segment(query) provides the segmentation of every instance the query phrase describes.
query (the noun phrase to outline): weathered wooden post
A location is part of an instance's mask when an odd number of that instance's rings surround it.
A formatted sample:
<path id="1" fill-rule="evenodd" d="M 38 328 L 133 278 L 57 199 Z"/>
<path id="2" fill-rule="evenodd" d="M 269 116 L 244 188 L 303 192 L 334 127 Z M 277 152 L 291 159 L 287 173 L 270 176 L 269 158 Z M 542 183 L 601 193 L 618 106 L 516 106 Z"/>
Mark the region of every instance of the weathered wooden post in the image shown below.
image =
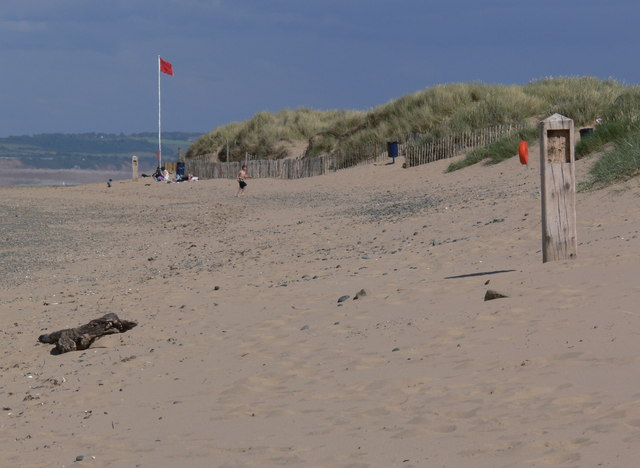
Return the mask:
<path id="1" fill-rule="evenodd" d="M 132 179 L 133 181 L 137 181 L 138 179 L 138 159 L 136 155 L 132 156 Z"/>
<path id="2" fill-rule="evenodd" d="M 574 121 L 559 114 L 555 114 L 540 123 L 541 192 L 542 206 L 542 242 L 543 262 L 575 258 L 577 254 L 577 241 L 576 226 L 575 191 L 576 185 L 575 180 Z"/>

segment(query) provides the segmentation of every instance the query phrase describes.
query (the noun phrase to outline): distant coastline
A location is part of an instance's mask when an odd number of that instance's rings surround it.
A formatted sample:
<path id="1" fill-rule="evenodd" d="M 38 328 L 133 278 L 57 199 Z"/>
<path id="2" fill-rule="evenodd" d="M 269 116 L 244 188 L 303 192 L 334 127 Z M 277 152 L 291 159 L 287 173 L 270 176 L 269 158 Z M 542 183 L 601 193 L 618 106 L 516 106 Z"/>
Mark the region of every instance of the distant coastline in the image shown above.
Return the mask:
<path id="1" fill-rule="evenodd" d="M 152 173 L 156 167 L 157 134 L 150 132 L 126 135 L 101 133 L 67 134 L 42 134 L 15 136 L 0 138 L 0 187 L 17 186 L 74 186 L 106 182 L 110 179 L 119 180 L 131 178 L 131 162 L 133 154 L 138 157 L 140 172 Z M 177 161 L 182 150 L 187 148 L 201 134 L 181 132 L 164 132 L 163 137 L 163 161 Z"/>

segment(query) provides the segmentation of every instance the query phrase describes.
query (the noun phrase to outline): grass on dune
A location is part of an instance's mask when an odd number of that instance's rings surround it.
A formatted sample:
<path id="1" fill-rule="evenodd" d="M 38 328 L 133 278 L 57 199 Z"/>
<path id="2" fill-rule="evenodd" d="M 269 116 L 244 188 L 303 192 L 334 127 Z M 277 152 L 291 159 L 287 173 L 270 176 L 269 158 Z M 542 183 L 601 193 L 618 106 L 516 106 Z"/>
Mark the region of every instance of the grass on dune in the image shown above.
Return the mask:
<path id="1" fill-rule="evenodd" d="M 465 159 L 449 166 L 448 170 L 453 171 L 479 162 L 496 163 L 516 154 L 519 141 L 526 140 L 532 143 L 538 138 L 535 123 L 557 112 L 572 119 L 576 127 L 593 126 L 597 119 L 602 121 L 593 134 L 581 140 L 576 147 L 576 157 L 580 158 L 600 150 L 612 142 L 617 155 L 606 170 L 593 168 L 591 186 L 597 186 L 600 180 L 610 180 L 617 172 L 620 179 L 635 174 L 633 148 L 640 148 L 640 141 L 633 136 L 640 131 L 640 91 L 638 87 L 627 87 L 612 80 L 601 80 L 591 77 L 561 77 L 538 80 L 524 85 L 491 85 L 480 83 L 456 83 L 435 86 L 403 96 L 367 111 L 340 110 L 320 111 L 304 108 L 283 110 L 277 113 L 261 112 L 244 122 L 236 122 L 216 128 L 198 139 L 188 150 L 186 158 L 213 153 L 223 160 L 242 160 L 247 153 L 264 158 L 280 158 L 287 155 L 283 143 L 302 140 L 309 142 L 307 156 L 348 151 L 369 144 L 373 141 L 382 142 L 414 136 L 427 143 L 448 136 L 498 125 L 529 123 L 531 127 L 469 153 Z"/>
<path id="2" fill-rule="evenodd" d="M 576 157 L 580 158 L 604 149 L 606 145 L 611 145 L 612 149 L 605 152 L 599 159 L 595 161 L 589 172 L 589 179 L 578 186 L 580 190 L 585 190 L 602 187 L 633 178 L 640 175 L 640 87 L 635 86 L 627 89 L 615 99 L 604 114 L 602 124 L 598 125 L 593 133 L 580 141 L 576 147 Z"/>
<path id="3" fill-rule="evenodd" d="M 352 111 L 319 111 L 303 108 L 294 110 L 286 109 L 278 113 L 260 112 L 245 122 L 235 122 L 215 129 L 204 135 L 199 139 L 188 149 L 186 157 L 188 158 L 203 154 L 215 153 L 225 159 L 229 148 L 229 160 L 242 160 L 247 153 L 269 158 L 284 157 L 283 149 L 278 145 L 283 141 L 308 140 L 315 135 L 357 119 L 360 112 Z"/>
<path id="4" fill-rule="evenodd" d="M 579 190 L 586 190 L 605 187 L 616 183 L 625 181 L 640 175 L 640 131 L 618 141 L 612 151 L 605 154 L 596 161 L 591 168 L 589 174 L 590 178 L 579 186 Z"/>

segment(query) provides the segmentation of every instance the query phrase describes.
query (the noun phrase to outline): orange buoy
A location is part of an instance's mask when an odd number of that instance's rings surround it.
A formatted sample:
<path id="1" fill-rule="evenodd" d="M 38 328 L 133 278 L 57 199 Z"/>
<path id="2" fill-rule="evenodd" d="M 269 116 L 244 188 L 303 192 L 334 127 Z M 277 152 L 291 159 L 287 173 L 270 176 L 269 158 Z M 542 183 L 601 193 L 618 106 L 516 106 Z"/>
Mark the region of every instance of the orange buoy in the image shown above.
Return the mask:
<path id="1" fill-rule="evenodd" d="M 527 141 L 522 141 L 520 142 L 519 147 L 519 157 L 521 164 L 526 165 L 528 164 L 528 146 Z"/>

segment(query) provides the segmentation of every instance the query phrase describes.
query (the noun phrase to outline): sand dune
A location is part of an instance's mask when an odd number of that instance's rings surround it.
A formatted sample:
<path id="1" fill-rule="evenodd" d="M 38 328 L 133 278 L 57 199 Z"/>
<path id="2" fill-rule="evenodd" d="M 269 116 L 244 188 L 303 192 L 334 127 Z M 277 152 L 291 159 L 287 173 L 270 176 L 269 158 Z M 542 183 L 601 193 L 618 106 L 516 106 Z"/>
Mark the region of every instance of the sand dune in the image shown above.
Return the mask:
<path id="1" fill-rule="evenodd" d="M 0 466 L 25 467 L 268 467 L 410 467 L 635 466 L 640 438 L 640 391 L 637 386 L 640 282 L 640 189 L 636 180 L 624 186 L 578 195 L 578 259 L 542 264 L 538 166 L 534 157 L 528 170 L 514 160 L 444 174 L 448 161 L 405 170 L 398 165 L 359 167 L 320 177 L 293 181 L 251 180 L 245 198 L 234 198 L 235 181 L 219 180 L 177 184 L 117 182 L 110 190 L 103 184 L 77 187 L 1 189 L 2 244 L 1 303 Z M 103 338 L 89 349 L 56 356 L 35 340 L 41 333 L 80 325 L 109 311 L 140 323 L 132 332 Z M 484 302 L 484 293 L 491 287 L 510 297 Z M 578 161 L 578 178 L 583 178 L 591 161 Z M 364 288 L 366 296 L 352 299 Z"/>

